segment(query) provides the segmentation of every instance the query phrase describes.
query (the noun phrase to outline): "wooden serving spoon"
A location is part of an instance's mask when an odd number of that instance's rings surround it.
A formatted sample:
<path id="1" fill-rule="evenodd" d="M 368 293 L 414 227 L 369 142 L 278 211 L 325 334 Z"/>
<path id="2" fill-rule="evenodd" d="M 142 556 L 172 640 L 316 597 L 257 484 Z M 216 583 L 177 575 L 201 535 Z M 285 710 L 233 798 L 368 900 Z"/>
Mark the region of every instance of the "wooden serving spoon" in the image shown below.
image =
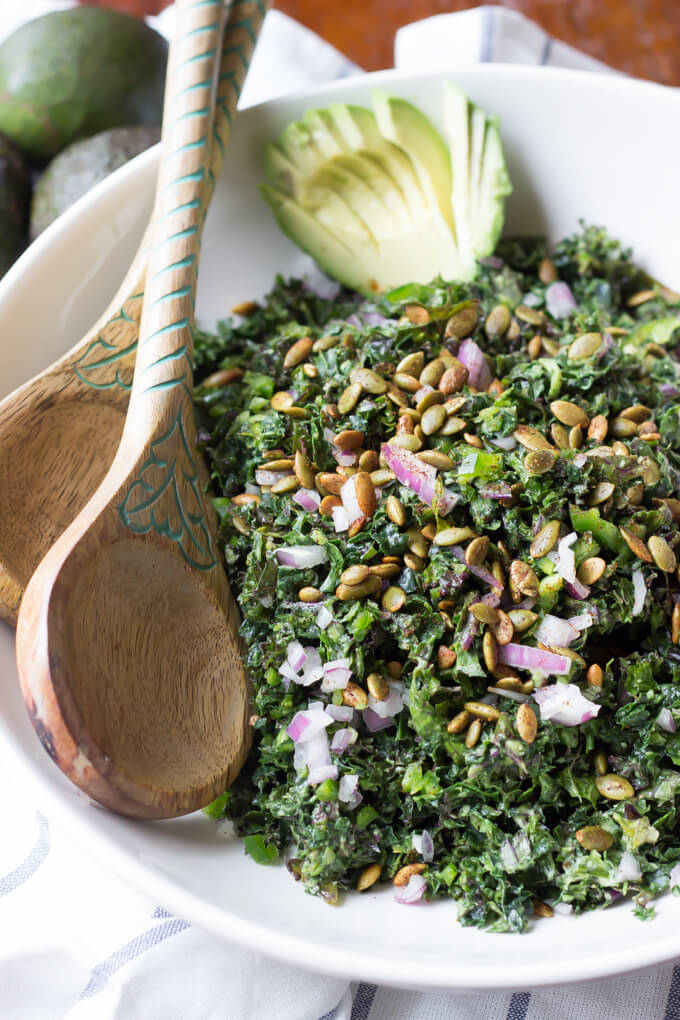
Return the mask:
<path id="1" fill-rule="evenodd" d="M 193 88 L 214 57 L 219 35 L 216 14 L 222 3 L 178 0 L 178 34 L 171 47 L 157 198 L 158 214 L 149 263 L 132 392 L 121 444 L 101 487 L 44 558 L 27 587 L 18 619 L 17 660 L 24 698 L 34 726 L 44 746 L 61 770 L 92 798 L 122 814 L 146 818 L 174 817 L 204 806 L 228 785 L 241 767 L 249 747 L 249 684 L 240 653 L 237 610 L 216 548 L 214 515 L 200 484 L 192 401 L 193 314 L 204 195 L 202 184 L 209 160 L 210 114 L 204 95 Z M 227 26 L 225 49 L 235 45 Z M 235 97 L 224 108 L 232 114 Z"/>
<path id="2" fill-rule="evenodd" d="M 0 401 L 0 618 L 15 625 L 24 588 L 41 559 L 99 486 L 119 446 L 130 396 L 144 292 L 153 216 L 129 271 L 107 310 L 78 344 L 48 368 Z M 230 41 L 223 51 L 209 167 L 204 182 L 206 204 L 210 199 L 231 129 L 231 120 L 269 0 L 240 0 L 227 4 Z M 208 82 L 203 72 L 192 87 L 198 98 L 205 98 Z"/>

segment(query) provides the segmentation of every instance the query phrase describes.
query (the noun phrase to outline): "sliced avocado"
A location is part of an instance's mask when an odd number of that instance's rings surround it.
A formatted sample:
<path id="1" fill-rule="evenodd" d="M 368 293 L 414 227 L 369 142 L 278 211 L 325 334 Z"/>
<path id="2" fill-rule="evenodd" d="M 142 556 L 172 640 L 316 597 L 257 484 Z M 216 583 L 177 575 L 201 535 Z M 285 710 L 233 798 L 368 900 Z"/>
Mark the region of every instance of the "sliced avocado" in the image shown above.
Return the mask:
<path id="1" fill-rule="evenodd" d="M 308 112 L 302 120 L 288 125 L 278 140 L 265 147 L 265 167 L 268 180 L 262 191 L 283 230 L 334 277 L 367 295 L 409 282 L 426 283 L 439 274 L 448 279 L 470 279 L 476 271 L 476 254 L 488 254 L 502 226 L 503 200 L 509 188 L 496 126 L 461 93 L 453 91 L 447 106 L 451 155 L 429 120 L 409 103 L 379 94 L 375 97 L 377 115 L 362 107 L 340 104 Z"/>
<path id="2" fill-rule="evenodd" d="M 31 209 L 30 237 L 33 241 L 44 229 L 89 190 L 115 170 L 140 153 L 158 142 L 160 138 L 160 127 L 138 126 L 114 128 L 78 142 L 72 144 L 55 157 L 44 171 L 35 187 Z"/>
<path id="3" fill-rule="evenodd" d="M 421 111 L 405 100 L 391 97 L 377 90 L 372 97 L 379 131 L 388 139 L 408 153 L 414 165 L 422 191 L 430 203 L 438 205 L 441 215 L 455 236 L 455 228 L 451 206 L 452 175 L 450 154 L 440 135 Z"/>

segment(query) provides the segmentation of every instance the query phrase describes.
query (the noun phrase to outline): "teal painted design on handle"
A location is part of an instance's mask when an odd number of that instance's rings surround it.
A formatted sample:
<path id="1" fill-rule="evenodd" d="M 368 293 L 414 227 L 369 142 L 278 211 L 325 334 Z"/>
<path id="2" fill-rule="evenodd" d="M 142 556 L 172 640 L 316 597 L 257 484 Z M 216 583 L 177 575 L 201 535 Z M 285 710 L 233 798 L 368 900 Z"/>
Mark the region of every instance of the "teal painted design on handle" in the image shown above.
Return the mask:
<path id="1" fill-rule="evenodd" d="M 117 510 L 124 525 L 137 534 L 144 534 L 153 531 L 177 544 L 185 561 L 198 570 L 209 571 L 218 564 L 205 518 L 198 472 L 191 445 L 186 433 L 181 410 L 167 432 L 151 444 L 149 456 L 141 470 L 139 479 L 133 483 Z M 178 486 L 179 477 L 188 485 L 190 505 L 183 505 Z"/>
<path id="2" fill-rule="evenodd" d="M 117 322 L 126 322 L 131 324 L 135 321 L 128 315 L 123 307 L 118 314 L 109 320 L 97 338 L 91 342 L 73 367 L 78 380 L 92 389 L 105 391 L 118 387 L 129 393 L 133 384 L 124 380 L 120 373 L 120 362 L 135 352 L 138 345 L 137 339 L 123 347 L 108 342 L 103 335 L 105 329 Z M 143 292 L 130 296 L 128 302 L 143 299 Z M 101 371 L 105 369 L 112 369 L 114 375 Z"/>

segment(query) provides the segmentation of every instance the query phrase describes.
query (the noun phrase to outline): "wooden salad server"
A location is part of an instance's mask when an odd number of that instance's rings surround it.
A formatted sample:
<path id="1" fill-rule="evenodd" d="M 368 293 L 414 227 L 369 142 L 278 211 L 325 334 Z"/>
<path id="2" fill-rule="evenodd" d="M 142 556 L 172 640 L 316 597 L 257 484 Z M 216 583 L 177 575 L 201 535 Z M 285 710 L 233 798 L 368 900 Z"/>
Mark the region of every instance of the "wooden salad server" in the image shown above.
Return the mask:
<path id="1" fill-rule="evenodd" d="M 157 197 L 158 214 L 149 261 L 132 393 L 120 447 L 102 485 L 44 558 L 25 590 L 17 627 L 17 661 L 24 698 L 35 729 L 46 750 L 65 774 L 94 800 L 120 813 L 140 818 L 174 817 L 200 808 L 224 790 L 243 764 L 250 741 L 249 712 L 250 687 L 240 654 L 237 611 L 215 543 L 216 520 L 201 483 L 192 402 L 192 370 L 194 301 L 205 195 L 202 182 L 209 166 L 210 106 L 196 83 L 210 77 L 219 43 L 221 2 L 179 0 L 177 37 L 171 46 Z M 230 118 L 236 106 L 236 94 L 225 100 L 224 111 Z M 224 49 L 238 45 L 227 23 Z"/>
<path id="2" fill-rule="evenodd" d="M 79 343 L 48 368 L 0 401 L 0 619 L 15 625 L 24 587 L 43 556 L 96 490 L 112 462 L 121 439 L 132 384 L 149 251 L 149 240 L 153 216 L 129 271 L 106 311 Z M 222 55 L 209 168 L 204 181 L 207 202 L 212 193 L 231 128 L 231 120 L 269 0 L 236 0 L 226 4 L 230 40 Z M 204 73 L 194 82 L 197 97 L 205 100 L 207 85 Z M 213 16 L 218 4 L 207 4 L 204 13 Z"/>

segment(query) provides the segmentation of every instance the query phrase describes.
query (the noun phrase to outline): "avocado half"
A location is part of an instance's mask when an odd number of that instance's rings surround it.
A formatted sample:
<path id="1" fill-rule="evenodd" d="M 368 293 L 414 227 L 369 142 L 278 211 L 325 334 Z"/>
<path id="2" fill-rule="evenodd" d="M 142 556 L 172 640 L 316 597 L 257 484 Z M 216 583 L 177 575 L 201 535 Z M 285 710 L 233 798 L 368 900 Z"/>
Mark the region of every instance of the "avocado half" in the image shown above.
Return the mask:
<path id="1" fill-rule="evenodd" d="M 460 89 L 447 82 L 443 87 L 445 136 L 441 136 L 420 110 L 407 101 L 380 93 L 373 94 L 373 110 L 342 103 L 309 112 L 300 120 L 287 126 L 277 140 L 265 149 L 266 182 L 261 189 L 283 231 L 334 278 L 368 296 L 408 282 L 426 283 L 439 274 L 448 279 L 469 280 L 475 275 L 477 259 L 492 253 L 502 229 L 505 197 L 511 192 L 497 121 L 469 101 Z"/>

